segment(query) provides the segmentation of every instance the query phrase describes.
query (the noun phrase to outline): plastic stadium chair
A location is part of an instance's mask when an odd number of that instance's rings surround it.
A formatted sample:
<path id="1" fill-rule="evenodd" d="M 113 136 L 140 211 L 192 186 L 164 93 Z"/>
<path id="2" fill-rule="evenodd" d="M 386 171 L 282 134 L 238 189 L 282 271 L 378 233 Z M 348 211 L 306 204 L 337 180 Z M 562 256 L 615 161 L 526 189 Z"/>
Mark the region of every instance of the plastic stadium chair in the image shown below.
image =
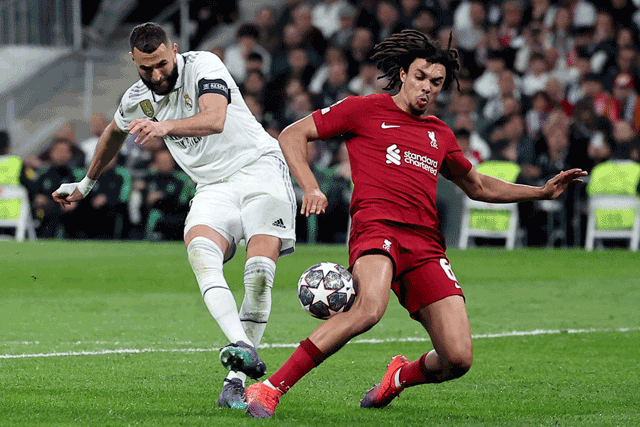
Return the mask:
<path id="1" fill-rule="evenodd" d="M 611 195 L 592 195 L 589 200 L 588 216 L 585 247 L 588 252 L 594 250 L 594 243 L 596 239 L 630 239 L 630 251 L 638 251 L 640 242 L 640 201 L 637 196 Z"/>
<path id="2" fill-rule="evenodd" d="M 0 227 L 9 228 L 15 228 L 15 239 L 22 242 L 27 236 L 31 240 L 36 240 L 35 226 L 31 214 L 30 202 L 28 196 L 27 190 L 21 186 L 4 185 L 0 187 L 0 200 L 20 200 L 18 212 L 7 215 L 0 213 Z"/>
<path id="3" fill-rule="evenodd" d="M 519 223 L 517 203 L 501 204 L 487 203 L 473 200 L 464 195 L 459 244 L 460 249 L 467 249 L 470 238 L 480 237 L 487 238 L 504 238 L 506 247 L 509 251 L 515 247 Z M 477 167 L 478 172 L 511 182 L 515 182 L 520 172 L 520 167 L 514 163 L 503 161 L 487 161 Z"/>

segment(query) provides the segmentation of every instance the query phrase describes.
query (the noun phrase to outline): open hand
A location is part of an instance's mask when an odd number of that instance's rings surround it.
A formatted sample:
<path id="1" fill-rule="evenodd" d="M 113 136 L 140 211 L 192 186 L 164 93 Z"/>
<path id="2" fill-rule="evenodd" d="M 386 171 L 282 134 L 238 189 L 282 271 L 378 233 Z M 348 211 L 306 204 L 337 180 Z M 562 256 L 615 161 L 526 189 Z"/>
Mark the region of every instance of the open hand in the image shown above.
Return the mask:
<path id="1" fill-rule="evenodd" d="M 564 192 L 570 183 L 584 182 L 580 178 L 588 175 L 588 172 L 578 168 L 569 170 L 561 172 L 549 180 L 547 182 L 543 187 L 543 199 L 554 199 Z"/>
<path id="2" fill-rule="evenodd" d="M 328 201 L 325 195 L 318 189 L 314 189 L 314 190 L 304 193 L 302 200 L 302 204 L 300 213 L 308 217 L 312 214 L 316 214 L 325 213 L 325 210 L 328 205 Z"/>
<path id="3" fill-rule="evenodd" d="M 128 128 L 129 132 L 136 135 L 134 142 L 143 145 L 153 138 L 156 137 L 161 138 L 167 135 L 166 123 L 160 122 L 156 122 L 146 119 L 135 119 L 129 124 Z"/>

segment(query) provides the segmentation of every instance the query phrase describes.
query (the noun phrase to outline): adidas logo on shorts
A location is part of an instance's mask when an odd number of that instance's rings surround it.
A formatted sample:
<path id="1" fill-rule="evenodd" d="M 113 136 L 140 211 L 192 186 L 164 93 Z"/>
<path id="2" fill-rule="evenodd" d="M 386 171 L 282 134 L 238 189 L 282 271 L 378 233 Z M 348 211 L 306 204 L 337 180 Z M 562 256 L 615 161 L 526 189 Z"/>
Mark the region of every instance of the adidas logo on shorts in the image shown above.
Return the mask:
<path id="1" fill-rule="evenodd" d="M 286 228 L 286 227 L 282 219 L 280 218 L 278 219 L 272 223 L 272 226 L 275 226 L 281 228 Z"/>

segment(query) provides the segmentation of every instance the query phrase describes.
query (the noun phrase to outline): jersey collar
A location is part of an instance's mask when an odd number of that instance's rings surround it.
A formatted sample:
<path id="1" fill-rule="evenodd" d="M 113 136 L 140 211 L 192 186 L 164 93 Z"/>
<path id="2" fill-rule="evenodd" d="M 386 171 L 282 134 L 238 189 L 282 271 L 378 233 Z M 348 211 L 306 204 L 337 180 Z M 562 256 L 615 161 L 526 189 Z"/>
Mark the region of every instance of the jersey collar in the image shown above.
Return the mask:
<path id="1" fill-rule="evenodd" d="M 165 95 L 159 95 L 152 91 L 151 90 L 151 94 L 155 103 L 159 103 L 165 97 L 171 93 L 178 90 L 182 88 L 184 84 L 184 75 L 185 59 L 181 54 L 177 54 L 176 59 L 178 70 L 178 78 L 175 86 L 173 90 L 169 94 Z"/>

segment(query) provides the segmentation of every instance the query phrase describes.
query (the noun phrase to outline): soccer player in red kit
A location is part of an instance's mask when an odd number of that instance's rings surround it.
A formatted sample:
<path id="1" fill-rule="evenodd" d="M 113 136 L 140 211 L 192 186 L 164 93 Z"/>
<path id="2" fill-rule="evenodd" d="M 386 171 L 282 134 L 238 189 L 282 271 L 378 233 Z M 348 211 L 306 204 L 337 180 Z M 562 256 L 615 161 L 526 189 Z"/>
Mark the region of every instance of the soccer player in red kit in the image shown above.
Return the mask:
<path id="1" fill-rule="evenodd" d="M 354 186 L 350 210 L 352 220 L 349 244 L 349 266 L 360 288 L 356 301 L 350 311 L 335 315 L 318 326 L 300 345 L 282 367 L 265 381 L 251 385 L 247 390 L 247 413 L 256 418 L 272 417 L 281 397 L 302 377 L 354 337 L 370 329 L 383 317 L 392 289 L 412 318 L 420 322 L 429 334 L 434 348 L 412 363 L 402 355 L 393 357 L 381 382 L 365 393 L 360 406 L 367 408 L 385 407 L 406 387 L 455 379 L 465 374 L 472 364 L 472 339 L 462 290 L 445 255 L 445 237 L 437 230 L 436 189 L 438 174 L 454 182 L 472 199 L 498 203 L 555 198 L 587 172 L 577 169 L 562 172 L 540 187 L 512 184 L 477 172 L 463 155 L 450 128 L 428 111 L 440 92 L 452 83 L 459 68 L 457 51 L 450 48 L 442 49 L 417 30 L 405 30 L 391 36 L 376 46 L 373 59 L 390 82 L 385 89 L 397 90 L 397 94 L 375 94 L 363 97 L 350 97 L 301 119 L 284 130 L 279 140 L 292 174 L 305 192 L 300 212 L 305 215 L 322 213 L 328 204 L 306 161 L 307 141 L 344 135 L 348 149 Z"/>

